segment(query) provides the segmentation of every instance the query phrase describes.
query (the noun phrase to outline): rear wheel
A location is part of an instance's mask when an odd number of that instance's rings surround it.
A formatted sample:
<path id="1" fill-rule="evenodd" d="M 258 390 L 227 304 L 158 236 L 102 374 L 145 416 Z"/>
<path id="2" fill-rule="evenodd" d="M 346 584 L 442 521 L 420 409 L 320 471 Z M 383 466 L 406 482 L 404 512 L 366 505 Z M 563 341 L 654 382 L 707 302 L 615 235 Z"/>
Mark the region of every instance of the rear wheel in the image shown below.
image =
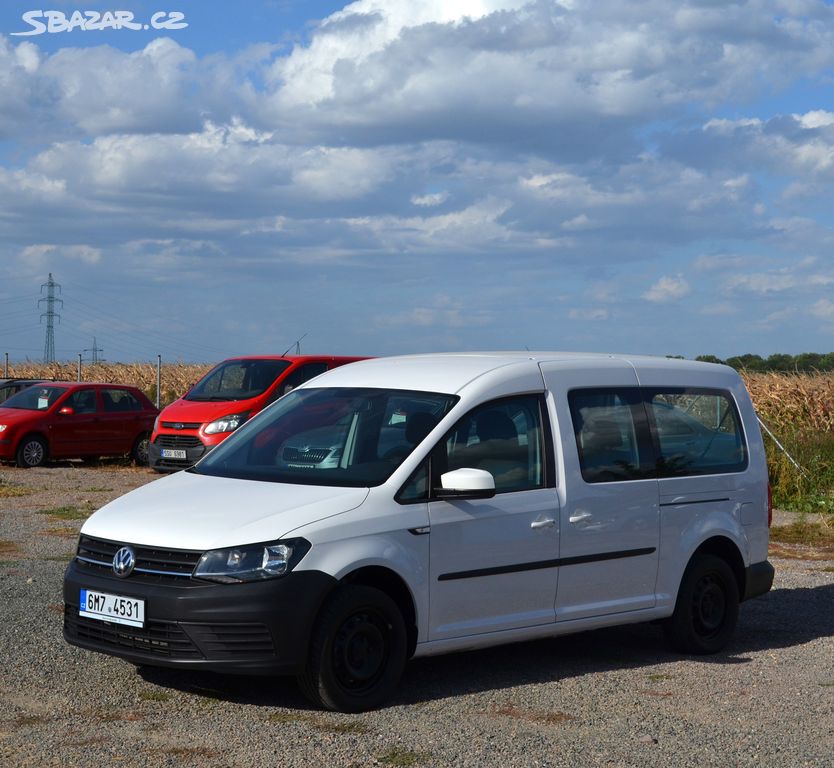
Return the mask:
<path id="1" fill-rule="evenodd" d="M 307 668 L 298 678 L 301 689 L 312 702 L 328 709 L 346 712 L 358 712 L 376 708 L 392 695 L 401 677 L 406 661 L 407 640 L 404 620 L 397 606 L 389 596 L 377 589 L 361 585 L 347 585 L 338 589 L 326 603 L 320 614 L 313 634 Z"/>
<path id="2" fill-rule="evenodd" d="M 47 446 L 45 441 L 41 438 L 35 435 L 31 435 L 25 437 L 18 446 L 16 457 L 17 466 L 23 468 L 29 468 L 41 466 L 46 462 L 47 456 Z"/>
<path id="3" fill-rule="evenodd" d="M 666 622 L 664 628 L 670 644 L 677 650 L 688 653 L 703 654 L 716 653 L 725 647 L 733 633 L 737 622 L 739 606 L 739 590 L 733 571 L 725 561 L 714 555 L 695 555 L 688 565 L 681 583 L 674 613 Z"/>
<path id="4" fill-rule="evenodd" d="M 150 433 L 144 433 L 138 437 L 134 443 L 131 453 L 131 457 L 137 465 L 146 466 L 149 464 L 149 451 Z"/>

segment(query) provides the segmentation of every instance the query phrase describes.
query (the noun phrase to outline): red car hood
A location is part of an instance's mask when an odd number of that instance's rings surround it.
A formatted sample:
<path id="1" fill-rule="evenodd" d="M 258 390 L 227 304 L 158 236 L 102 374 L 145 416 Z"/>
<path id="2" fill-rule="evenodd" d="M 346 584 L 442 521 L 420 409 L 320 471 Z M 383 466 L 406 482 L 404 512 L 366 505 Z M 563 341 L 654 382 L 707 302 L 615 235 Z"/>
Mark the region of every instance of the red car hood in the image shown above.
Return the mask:
<path id="1" fill-rule="evenodd" d="M 0 405 L 0 423 L 5 424 L 10 424 L 23 421 L 30 420 L 46 413 L 46 411 L 38 411 L 13 408 L 5 408 Z"/>

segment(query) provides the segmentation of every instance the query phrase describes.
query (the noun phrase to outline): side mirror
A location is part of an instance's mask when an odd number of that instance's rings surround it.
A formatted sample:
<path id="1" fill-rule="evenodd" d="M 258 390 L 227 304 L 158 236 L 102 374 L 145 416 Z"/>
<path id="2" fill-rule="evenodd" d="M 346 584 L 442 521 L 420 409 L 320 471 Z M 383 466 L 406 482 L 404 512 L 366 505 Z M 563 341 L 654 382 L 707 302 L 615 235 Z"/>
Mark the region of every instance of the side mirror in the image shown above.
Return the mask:
<path id="1" fill-rule="evenodd" d="M 472 468 L 461 468 L 441 475 L 441 487 L 434 490 L 436 496 L 441 499 L 481 499 L 490 498 L 495 495 L 495 485 L 493 476 L 488 471 Z"/>
<path id="2" fill-rule="evenodd" d="M 74 409 L 70 406 L 65 406 L 58 410 L 59 415 L 68 416 L 74 414 Z"/>

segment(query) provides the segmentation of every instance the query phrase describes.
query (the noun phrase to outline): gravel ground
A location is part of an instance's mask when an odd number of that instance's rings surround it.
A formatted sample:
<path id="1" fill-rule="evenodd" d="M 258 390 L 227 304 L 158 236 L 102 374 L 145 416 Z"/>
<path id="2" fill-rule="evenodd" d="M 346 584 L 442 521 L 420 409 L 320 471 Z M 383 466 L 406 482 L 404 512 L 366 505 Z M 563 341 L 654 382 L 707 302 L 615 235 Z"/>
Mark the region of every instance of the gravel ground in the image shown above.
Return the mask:
<path id="1" fill-rule="evenodd" d="M 72 555 L 81 519 L 64 519 L 42 512 L 60 507 L 80 508 L 80 514 L 156 477 L 150 472 L 113 463 L 91 468 L 69 463 L 37 470 L 0 469 L 0 765 L 5 766 L 361 766 L 660 766 L 664 768 L 725 766 L 834 766 L 834 560 L 773 558 L 777 573 L 774 591 L 742 606 L 738 630 L 728 652 L 709 658 L 682 657 L 666 651 L 657 626 L 641 625 L 410 662 L 397 697 L 385 710 L 349 716 L 311 710 L 290 679 L 236 678 L 135 668 L 120 660 L 70 647 L 62 640 L 61 587 L 63 569 Z"/>

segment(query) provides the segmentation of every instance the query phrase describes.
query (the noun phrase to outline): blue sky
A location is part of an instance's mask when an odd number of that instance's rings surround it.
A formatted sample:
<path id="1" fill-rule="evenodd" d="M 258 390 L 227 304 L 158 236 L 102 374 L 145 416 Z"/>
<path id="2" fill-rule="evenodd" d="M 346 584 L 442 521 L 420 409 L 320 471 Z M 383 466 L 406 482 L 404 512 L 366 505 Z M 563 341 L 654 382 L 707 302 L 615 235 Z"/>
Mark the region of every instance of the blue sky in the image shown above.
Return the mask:
<path id="1" fill-rule="evenodd" d="M 61 321 L 54 331 L 57 358 L 72 360 L 96 341 L 108 360 L 214 360 L 239 353 L 282 352 L 304 333 L 305 352 L 381 355 L 423 351 L 538 348 L 684 355 L 832 351 L 834 338 L 834 6 L 821 0 L 668 1 L 574 0 L 360 0 L 356 2 L 183 2 L 170 6 L 139 0 L 119 6 L 141 25 L 176 7 L 186 28 L 53 31 L 23 19 L 42 5 L 9 1 L 0 6 L 0 350 L 14 359 L 42 357 L 45 334 L 37 301 L 50 271 L 61 286 Z M 63 29 L 77 10 L 105 12 L 107 4 L 52 2 L 52 29 Z"/>

